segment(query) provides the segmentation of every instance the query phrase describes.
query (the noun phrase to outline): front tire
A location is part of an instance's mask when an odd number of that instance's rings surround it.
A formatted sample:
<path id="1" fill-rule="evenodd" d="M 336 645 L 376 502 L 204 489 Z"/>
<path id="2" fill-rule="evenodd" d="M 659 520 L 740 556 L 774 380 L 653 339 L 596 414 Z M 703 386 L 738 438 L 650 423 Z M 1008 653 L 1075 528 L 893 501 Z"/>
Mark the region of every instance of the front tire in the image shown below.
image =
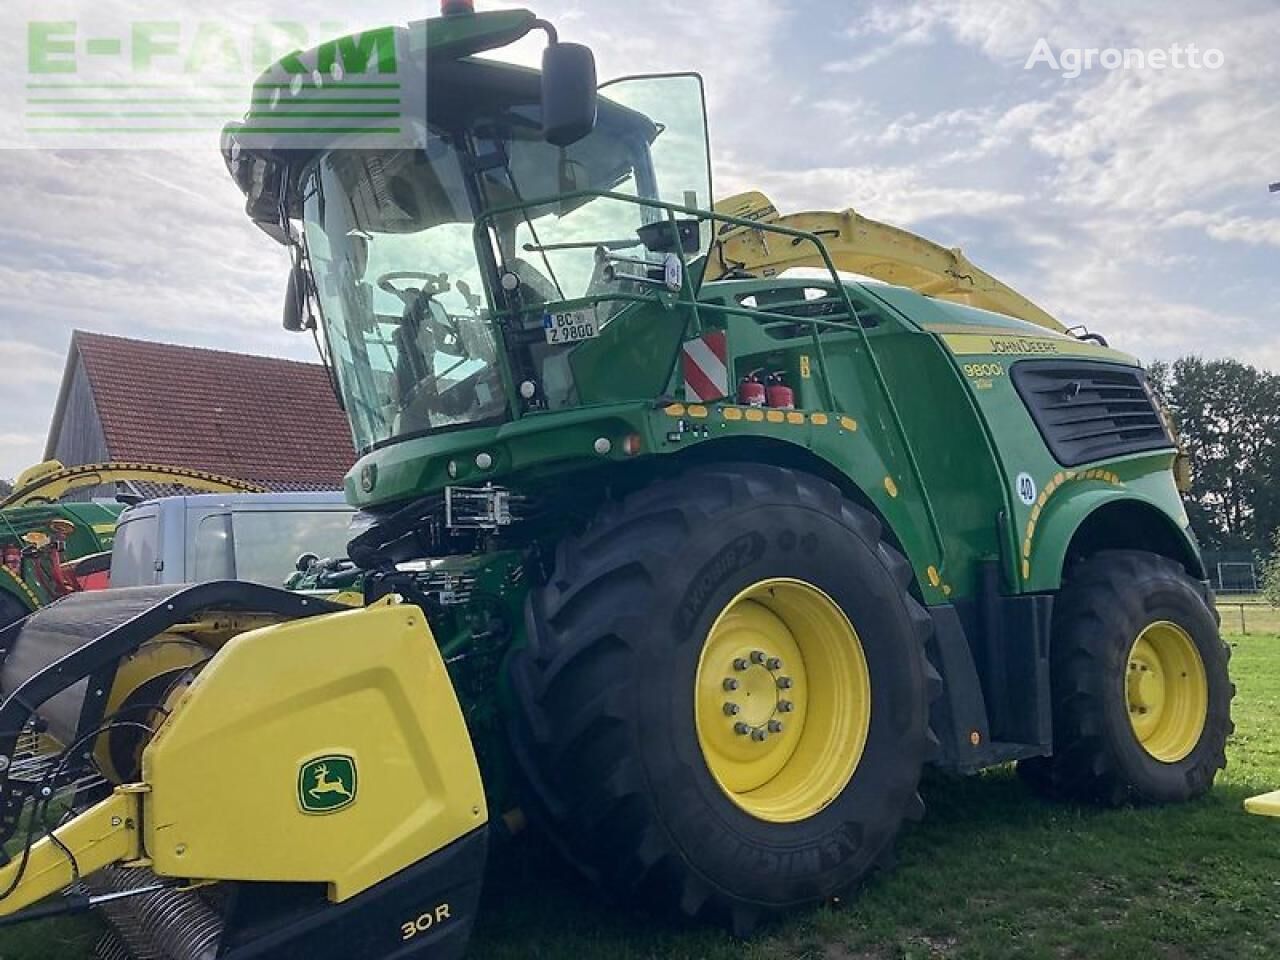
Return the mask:
<path id="1" fill-rule="evenodd" d="M 1233 729 L 1229 706 L 1235 691 L 1228 674 L 1229 650 L 1220 638 L 1216 613 L 1208 606 L 1195 582 L 1175 562 L 1153 554 L 1117 551 L 1100 553 L 1082 562 L 1064 587 L 1055 607 L 1052 642 L 1054 756 L 1021 762 L 1019 772 L 1035 790 L 1054 797 L 1116 805 L 1128 802 L 1170 803 L 1189 800 L 1209 791 L 1218 770 L 1225 768 L 1225 742 Z"/>
<path id="2" fill-rule="evenodd" d="M 529 597 L 529 646 L 512 663 L 519 713 L 512 725 L 520 756 L 555 841 L 584 872 L 620 897 L 658 899 L 690 915 L 711 914 L 745 934 L 761 913 L 820 901 L 843 892 L 886 859 L 904 818 L 923 812 L 916 790 L 922 766 L 937 747 L 927 725 L 928 703 L 941 684 L 924 657 L 931 619 L 907 591 L 911 576 L 907 562 L 883 541 L 878 522 L 825 481 L 761 464 L 699 468 L 607 507 L 587 532 L 560 545 L 550 583 Z"/>

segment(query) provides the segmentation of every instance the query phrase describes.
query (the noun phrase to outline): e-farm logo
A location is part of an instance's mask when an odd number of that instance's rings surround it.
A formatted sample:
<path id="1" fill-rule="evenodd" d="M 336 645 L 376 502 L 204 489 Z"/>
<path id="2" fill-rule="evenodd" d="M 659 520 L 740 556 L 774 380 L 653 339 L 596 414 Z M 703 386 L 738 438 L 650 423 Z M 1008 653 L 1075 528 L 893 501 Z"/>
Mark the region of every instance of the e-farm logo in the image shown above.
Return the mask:
<path id="1" fill-rule="evenodd" d="M 226 23 L 209 20 L 81 21 L 31 19 L 26 25 L 26 81 L 23 129 L 31 146 L 135 146 L 149 138 L 216 133 L 229 121 L 243 121 L 256 136 L 272 138 L 278 146 L 304 146 L 299 139 L 325 139 L 342 134 L 394 137 L 402 133 L 404 107 L 396 29 L 390 27 L 353 33 L 344 24 L 276 20 L 260 23 Z"/>

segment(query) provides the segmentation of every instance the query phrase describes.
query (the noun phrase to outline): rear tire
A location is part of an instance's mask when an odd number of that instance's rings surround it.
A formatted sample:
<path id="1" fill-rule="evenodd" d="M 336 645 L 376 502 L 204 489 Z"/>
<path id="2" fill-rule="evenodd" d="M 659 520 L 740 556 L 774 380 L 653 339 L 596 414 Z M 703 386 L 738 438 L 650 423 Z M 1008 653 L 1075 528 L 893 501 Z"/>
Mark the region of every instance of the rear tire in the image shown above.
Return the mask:
<path id="1" fill-rule="evenodd" d="M 1127 802 L 1171 803 L 1189 800 L 1209 791 L 1218 770 L 1225 768 L 1225 741 L 1233 730 L 1229 707 L 1235 692 L 1228 675 L 1229 650 L 1219 636 L 1217 613 L 1205 602 L 1198 586 L 1176 562 L 1154 554 L 1116 551 L 1097 554 L 1080 564 L 1064 587 L 1055 606 L 1052 642 L 1054 756 L 1020 762 L 1018 771 L 1033 790 L 1052 797 L 1117 805 Z"/>
<path id="2" fill-rule="evenodd" d="M 512 660 L 512 678 L 519 711 L 511 726 L 516 748 L 554 841 L 589 877 L 620 897 L 657 900 L 691 915 L 711 915 L 745 935 L 762 913 L 825 900 L 847 889 L 888 858 L 902 820 L 924 812 L 916 790 L 923 765 L 937 748 L 928 726 L 928 704 L 941 685 L 924 654 L 932 620 L 907 591 L 912 576 L 906 561 L 882 540 L 878 521 L 823 480 L 760 464 L 699 468 L 608 506 L 584 534 L 561 543 L 550 583 L 532 594 L 527 606 L 530 645 Z M 862 701 L 846 683 L 811 684 L 812 699 L 788 712 L 753 715 L 757 705 L 790 695 L 779 681 L 791 670 L 856 678 L 857 656 L 842 653 L 828 665 L 825 653 L 857 646 L 863 651 L 870 706 L 861 750 L 840 748 L 857 735 L 856 726 L 840 726 Z M 729 751 L 778 750 L 788 736 L 800 743 L 824 716 L 836 727 L 819 728 L 809 742 L 831 744 L 820 763 L 796 745 L 782 764 L 795 789 L 769 789 L 783 780 L 782 771 L 760 787 L 730 783 L 744 769 L 707 746 L 716 739 Z M 768 660 L 738 663 L 731 645 L 758 628 L 744 620 L 727 642 L 723 618 L 745 612 L 764 621 L 784 620 L 779 643 L 809 643 L 802 657 L 793 645 L 776 672 Z M 742 700 L 742 716 L 719 715 L 720 685 L 741 676 L 742 688 L 722 698 Z M 801 606 L 798 632 L 796 611 L 774 602 L 775 587 Z M 770 717 L 782 728 L 774 741 L 768 735 Z M 733 740 L 735 722 L 753 725 Z M 809 613 L 832 627 L 820 634 Z"/>

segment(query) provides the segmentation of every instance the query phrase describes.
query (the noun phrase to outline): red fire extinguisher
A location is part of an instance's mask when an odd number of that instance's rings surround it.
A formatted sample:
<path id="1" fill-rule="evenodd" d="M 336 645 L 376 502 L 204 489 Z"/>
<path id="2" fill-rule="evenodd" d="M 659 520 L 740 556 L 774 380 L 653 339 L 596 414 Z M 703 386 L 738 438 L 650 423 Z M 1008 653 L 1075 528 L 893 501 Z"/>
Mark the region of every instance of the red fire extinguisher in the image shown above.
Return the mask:
<path id="1" fill-rule="evenodd" d="M 738 404 L 754 407 L 762 407 L 766 405 L 767 399 L 767 393 L 765 385 L 760 381 L 760 371 L 753 371 L 740 382 L 738 394 Z"/>
<path id="2" fill-rule="evenodd" d="M 776 372 L 769 377 L 766 393 L 768 407 L 776 409 L 793 410 L 795 406 L 795 398 L 794 391 L 785 382 L 783 372 Z"/>

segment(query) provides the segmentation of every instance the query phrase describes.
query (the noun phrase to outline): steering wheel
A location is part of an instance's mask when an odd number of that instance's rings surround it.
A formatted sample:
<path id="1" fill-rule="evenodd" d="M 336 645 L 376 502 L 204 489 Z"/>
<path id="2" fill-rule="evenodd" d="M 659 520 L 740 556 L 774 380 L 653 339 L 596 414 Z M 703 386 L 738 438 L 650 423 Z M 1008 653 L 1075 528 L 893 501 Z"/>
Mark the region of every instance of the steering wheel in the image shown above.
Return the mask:
<path id="1" fill-rule="evenodd" d="M 411 271 L 396 271 L 381 275 L 376 282 L 379 289 L 400 299 L 405 305 L 405 320 L 416 318 L 425 322 L 438 349 L 444 354 L 465 358 L 466 349 L 455 323 L 442 321 L 431 308 L 435 296 L 453 290 L 447 274 L 433 274 Z M 410 280 L 423 282 L 423 286 L 400 289 L 394 284 Z M 449 314 L 437 303 L 442 314 L 447 318 Z"/>
<path id="2" fill-rule="evenodd" d="M 402 300 L 408 308 L 414 306 L 421 297 L 430 298 L 447 292 L 453 288 L 447 274 L 434 274 L 412 271 L 397 271 L 386 273 L 378 277 L 376 283 L 379 289 Z M 415 280 L 423 281 L 425 286 L 401 290 L 395 286 L 396 282 Z"/>

